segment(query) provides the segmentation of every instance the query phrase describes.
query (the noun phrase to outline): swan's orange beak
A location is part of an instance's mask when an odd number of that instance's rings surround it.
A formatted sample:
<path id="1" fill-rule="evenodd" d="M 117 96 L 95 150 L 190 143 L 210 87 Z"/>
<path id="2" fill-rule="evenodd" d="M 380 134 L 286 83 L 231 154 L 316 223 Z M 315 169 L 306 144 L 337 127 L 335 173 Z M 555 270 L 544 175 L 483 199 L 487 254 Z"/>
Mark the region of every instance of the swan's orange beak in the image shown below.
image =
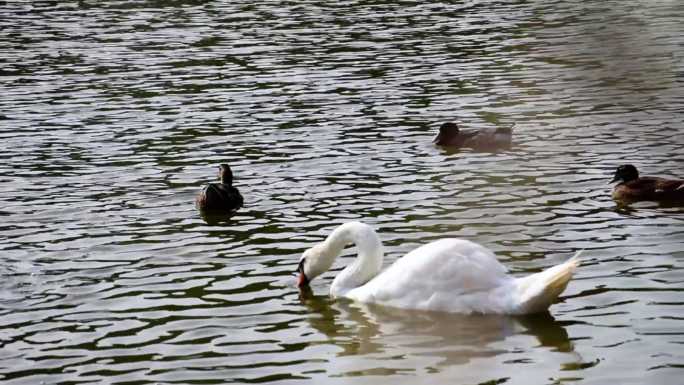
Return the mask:
<path id="1" fill-rule="evenodd" d="M 300 288 L 306 287 L 309 285 L 309 281 L 305 274 L 302 272 L 300 272 L 298 278 L 297 282 L 297 286 Z"/>
<path id="2" fill-rule="evenodd" d="M 300 288 L 307 287 L 309 284 L 309 280 L 306 276 L 304 272 L 304 259 L 302 259 L 299 263 L 297 270 L 299 274 L 297 282 L 297 286 Z"/>

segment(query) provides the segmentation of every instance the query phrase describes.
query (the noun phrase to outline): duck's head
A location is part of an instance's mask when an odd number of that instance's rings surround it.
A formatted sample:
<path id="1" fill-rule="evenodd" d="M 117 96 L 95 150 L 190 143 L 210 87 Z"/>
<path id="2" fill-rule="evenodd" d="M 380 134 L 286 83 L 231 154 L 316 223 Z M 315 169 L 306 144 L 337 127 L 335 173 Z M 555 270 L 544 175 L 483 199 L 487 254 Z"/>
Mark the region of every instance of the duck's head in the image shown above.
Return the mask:
<path id="1" fill-rule="evenodd" d="M 439 129 L 439 133 L 437 134 L 433 140 L 433 143 L 438 144 L 443 144 L 447 143 L 452 140 L 459 135 L 459 128 L 456 122 L 446 122 L 441 125 Z"/>
<path id="2" fill-rule="evenodd" d="M 219 172 L 218 174 L 220 179 L 222 183 L 228 184 L 232 184 L 233 176 L 232 170 L 230 168 L 227 164 L 220 164 L 219 167 Z"/>
<path id="3" fill-rule="evenodd" d="M 299 261 L 297 269 L 298 277 L 297 286 L 301 288 L 308 286 L 310 281 L 330 269 L 333 263 L 334 259 L 325 253 L 325 249 L 323 245 L 319 243 L 304 252 Z"/>
<path id="4" fill-rule="evenodd" d="M 622 181 L 620 182 L 626 183 L 639 178 L 639 175 L 636 167 L 630 164 L 625 164 L 627 165 L 622 165 L 618 167 L 613 178 L 609 183 L 613 183 L 617 181 Z"/>

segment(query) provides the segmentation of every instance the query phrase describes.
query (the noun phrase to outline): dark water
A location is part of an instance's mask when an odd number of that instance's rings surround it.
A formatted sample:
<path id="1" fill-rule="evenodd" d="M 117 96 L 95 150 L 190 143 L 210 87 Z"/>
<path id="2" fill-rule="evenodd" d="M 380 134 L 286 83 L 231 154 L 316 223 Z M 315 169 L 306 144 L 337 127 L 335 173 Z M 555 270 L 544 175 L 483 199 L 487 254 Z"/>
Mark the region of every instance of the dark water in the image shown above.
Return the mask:
<path id="1" fill-rule="evenodd" d="M 495 2 L 292 2 L 250 3 L 151 0 L 147 1 L 4 2 L 0 7 L 0 380 L 5 384 L 157 384 L 287 383 L 472 384 L 482 383 L 673 384 L 680 382 L 684 363 L 684 210 L 645 203 L 620 208 L 610 199 L 608 182 L 617 164 L 631 162 L 646 174 L 682 177 L 684 134 L 684 7 L 680 2 L 548 1 Z M 387 264 L 422 243 L 446 236 L 466 237 L 492 248 L 515 275 L 521 275 L 553 265 L 584 248 L 585 261 L 563 298 L 548 314 L 535 317 L 463 316 L 404 311 L 331 300 L 325 295 L 334 271 L 314 283 L 313 294 L 299 298 L 292 275 L 301 252 L 338 224 L 360 219 L 376 227 L 385 243 Z M 515 126 L 514 147 L 500 152 L 446 151 L 430 144 L 439 122 L 457 120 L 467 127 Z M 216 164 L 230 162 L 247 206 L 231 219 L 207 223 L 192 206 L 200 185 L 215 178 Z"/>

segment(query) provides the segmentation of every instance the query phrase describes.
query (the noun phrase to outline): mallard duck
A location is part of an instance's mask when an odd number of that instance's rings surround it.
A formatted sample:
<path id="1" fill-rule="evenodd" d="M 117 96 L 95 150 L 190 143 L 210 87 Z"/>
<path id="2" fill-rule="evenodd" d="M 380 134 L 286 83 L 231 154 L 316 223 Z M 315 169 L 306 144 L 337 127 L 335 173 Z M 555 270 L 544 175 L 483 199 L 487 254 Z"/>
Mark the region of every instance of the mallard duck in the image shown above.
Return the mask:
<path id="1" fill-rule="evenodd" d="M 468 147 L 476 149 L 483 148 L 497 148 L 508 147 L 511 145 L 512 131 L 513 127 L 499 127 L 494 130 L 489 129 L 485 130 L 460 130 L 456 122 L 446 122 L 441 125 L 438 133 L 433 140 L 433 143 L 441 146 L 458 147 Z"/>
<path id="2" fill-rule="evenodd" d="M 648 176 L 640 177 L 637 168 L 630 164 L 618 166 L 613 179 L 608 183 L 620 182 L 614 187 L 612 195 L 615 200 L 632 201 L 645 200 L 656 201 L 680 201 L 684 202 L 684 180 L 678 179 L 669 179 Z"/>
<path id="3" fill-rule="evenodd" d="M 232 186 L 233 176 L 232 169 L 226 164 L 219 165 L 219 173 L 220 183 L 209 183 L 202 189 L 196 198 L 197 207 L 204 212 L 220 213 L 224 212 L 226 213 L 234 211 L 243 206 L 243 198 L 238 189 Z"/>

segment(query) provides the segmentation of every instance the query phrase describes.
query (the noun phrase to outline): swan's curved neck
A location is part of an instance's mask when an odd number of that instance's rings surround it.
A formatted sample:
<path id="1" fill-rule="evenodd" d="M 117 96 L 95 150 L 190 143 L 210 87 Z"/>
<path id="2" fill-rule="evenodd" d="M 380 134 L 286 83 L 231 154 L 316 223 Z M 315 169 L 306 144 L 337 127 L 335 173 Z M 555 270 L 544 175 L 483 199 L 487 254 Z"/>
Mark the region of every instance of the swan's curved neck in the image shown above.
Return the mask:
<path id="1" fill-rule="evenodd" d="M 356 260 L 339 273 L 332 283 L 330 293 L 334 296 L 341 296 L 351 289 L 361 286 L 377 275 L 381 270 L 383 259 L 383 253 L 381 241 L 373 228 L 365 224 L 358 222 L 351 222 L 342 225 L 335 229 L 326 239 L 322 245 L 324 254 L 334 259 L 340 254 L 346 245 L 353 243 L 357 248 L 358 254 Z"/>

